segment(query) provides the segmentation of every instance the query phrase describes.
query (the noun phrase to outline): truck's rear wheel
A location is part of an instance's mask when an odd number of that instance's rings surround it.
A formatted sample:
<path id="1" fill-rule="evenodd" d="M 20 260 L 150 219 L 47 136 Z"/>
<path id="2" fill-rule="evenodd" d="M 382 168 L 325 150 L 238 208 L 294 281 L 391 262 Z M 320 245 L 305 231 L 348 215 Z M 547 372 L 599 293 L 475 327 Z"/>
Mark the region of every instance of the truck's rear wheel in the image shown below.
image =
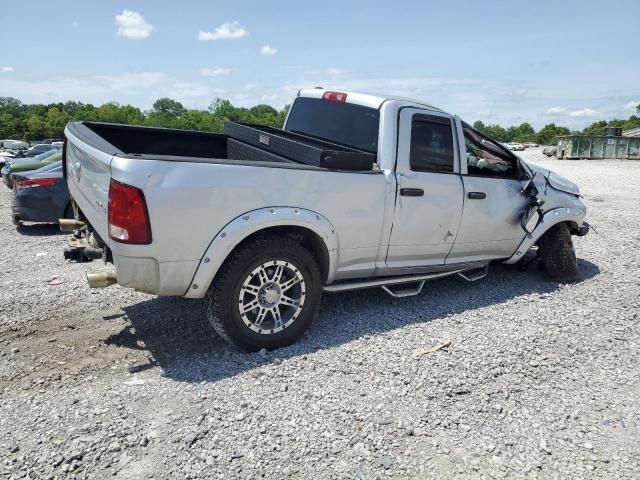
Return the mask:
<path id="1" fill-rule="evenodd" d="M 269 350 L 279 348 L 295 342 L 309 327 L 317 310 L 321 292 L 321 276 L 317 263 L 309 251 L 292 239 L 284 237 L 267 237 L 249 242 L 235 250 L 220 269 L 206 295 L 208 320 L 220 336 L 241 350 L 254 351 L 264 348 Z"/>
<path id="2" fill-rule="evenodd" d="M 570 232 L 565 223 L 560 223 L 548 230 L 541 238 L 538 243 L 545 271 L 551 279 L 563 281 L 572 280 L 578 277 L 577 259 Z"/>

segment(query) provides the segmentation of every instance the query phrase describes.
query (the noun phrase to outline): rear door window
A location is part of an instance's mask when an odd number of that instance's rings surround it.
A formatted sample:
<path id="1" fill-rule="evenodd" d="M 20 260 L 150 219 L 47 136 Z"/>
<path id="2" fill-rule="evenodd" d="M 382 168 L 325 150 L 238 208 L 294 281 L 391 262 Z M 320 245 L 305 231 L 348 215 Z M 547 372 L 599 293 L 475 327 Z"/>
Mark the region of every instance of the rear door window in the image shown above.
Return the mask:
<path id="1" fill-rule="evenodd" d="M 379 111 L 373 108 L 342 102 L 313 98 L 299 97 L 295 101 L 289 114 L 285 129 L 292 132 L 299 133 L 367 152 L 377 153 L 379 121 Z"/>

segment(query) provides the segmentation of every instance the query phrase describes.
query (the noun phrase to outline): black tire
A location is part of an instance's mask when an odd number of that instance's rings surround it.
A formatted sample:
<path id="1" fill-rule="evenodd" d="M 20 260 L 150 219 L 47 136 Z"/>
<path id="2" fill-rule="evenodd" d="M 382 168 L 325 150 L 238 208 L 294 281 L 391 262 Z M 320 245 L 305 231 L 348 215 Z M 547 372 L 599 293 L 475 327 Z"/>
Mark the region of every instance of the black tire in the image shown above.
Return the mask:
<path id="1" fill-rule="evenodd" d="M 576 279 L 579 274 L 577 264 L 577 260 L 570 232 L 566 223 L 560 223 L 547 231 L 541 238 L 538 243 L 543 264 L 546 273 L 552 280 L 566 281 Z"/>
<path id="2" fill-rule="evenodd" d="M 301 337 L 310 326 L 318 308 L 322 284 L 320 270 L 313 256 L 308 250 L 292 239 L 285 237 L 266 237 L 251 241 L 237 248 L 228 258 L 218 272 L 207 292 L 205 298 L 207 305 L 207 317 L 216 332 L 224 339 L 239 349 L 249 352 L 257 351 L 263 348 L 269 350 L 280 348 L 291 344 Z M 255 271 L 272 262 L 279 262 L 297 271 L 301 276 L 303 281 L 299 281 L 298 291 L 301 307 L 290 307 L 295 309 L 296 316 L 292 315 L 291 323 L 278 327 L 282 330 L 270 330 L 269 326 L 263 329 L 261 324 L 257 326 L 257 315 L 253 322 L 248 316 L 254 315 L 255 310 L 247 310 L 241 315 L 242 302 L 241 291 L 251 278 L 257 278 Z M 276 326 L 275 316 L 270 313 L 264 319 Z M 259 300 L 259 294 L 247 293 L 255 296 L 255 301 Z M 286 312 L 290 312 L 289 307 L 284 307 Z"/>

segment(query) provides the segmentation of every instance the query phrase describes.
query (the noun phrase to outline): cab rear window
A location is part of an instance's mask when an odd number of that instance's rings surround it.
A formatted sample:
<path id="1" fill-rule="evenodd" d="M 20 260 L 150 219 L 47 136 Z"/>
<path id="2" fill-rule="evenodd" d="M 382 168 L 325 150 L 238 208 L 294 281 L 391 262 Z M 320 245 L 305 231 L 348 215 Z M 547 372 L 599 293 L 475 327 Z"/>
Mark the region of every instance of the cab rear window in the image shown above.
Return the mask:
<path id="1" fill-rule="evenodd" d="M 285 130 L 307 135 L 368 152 L 377 153 L 379 120 L 379 110 L 372 108 L 348 103 L 312 98 L 299 97 L 295 101 L 290 111 Z"/>

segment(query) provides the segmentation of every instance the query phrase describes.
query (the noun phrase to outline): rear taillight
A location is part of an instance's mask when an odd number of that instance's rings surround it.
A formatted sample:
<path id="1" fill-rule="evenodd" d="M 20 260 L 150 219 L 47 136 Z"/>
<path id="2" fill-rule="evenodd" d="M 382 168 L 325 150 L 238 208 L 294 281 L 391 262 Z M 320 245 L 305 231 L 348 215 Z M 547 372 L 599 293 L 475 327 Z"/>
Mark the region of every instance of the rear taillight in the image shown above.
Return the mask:
<path id="1" fill-rule="evenodd" d="M 147 244 L 151 243 L 151 229 L 145 200 L 143 192 L 138 188 L 118 182 L 112 179 L 110 183 L 108 206 L 108 224 L 110 238 L 121 243 L 138 244 Z"/>
<path id="2" fill-rule="evenodd" d="M 325 100 L 333 101 L 338 102 L 346 102 L 347 97 L 346 93 L 331 91 L 327 91 L 323 93 L 322 99 Z"/>
<path id="3" fill-rule="evenodd" d="M 28 188 L 47 186 L 50 186 L 56 183 L 60 179 L 54 178 L 41 178 L 37 179 L 29 179 L 17 181 L 15 182 L 15 186 L 16 190 Z"/>

